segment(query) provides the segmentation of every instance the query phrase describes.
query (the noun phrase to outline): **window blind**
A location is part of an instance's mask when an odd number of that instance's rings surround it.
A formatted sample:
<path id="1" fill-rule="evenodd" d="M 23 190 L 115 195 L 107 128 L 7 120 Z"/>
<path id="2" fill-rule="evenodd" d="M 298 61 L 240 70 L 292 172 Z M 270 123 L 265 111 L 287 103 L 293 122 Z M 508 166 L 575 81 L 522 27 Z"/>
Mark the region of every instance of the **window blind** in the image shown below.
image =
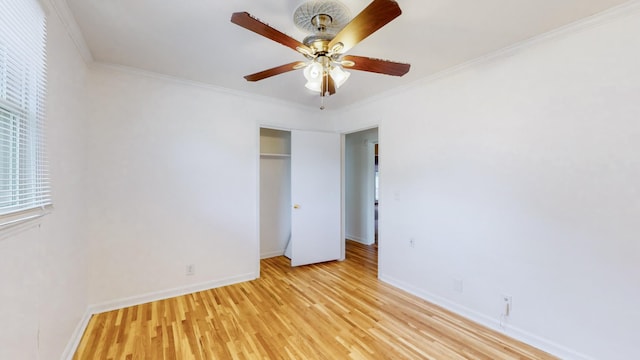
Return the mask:
<path id="1" fill-rule="evenodd" d="M 48 169 L 45 153 L 44 125 L 46 94 L 46 16 L 38 0 L 1 0 L 0 5 L 0 226 L 7 222 L 7 216 L 14 223 L 16 214 L 24 214 L 24 218 L 34 217 L 28 210 L 43 208 L 51 203 Z"/>

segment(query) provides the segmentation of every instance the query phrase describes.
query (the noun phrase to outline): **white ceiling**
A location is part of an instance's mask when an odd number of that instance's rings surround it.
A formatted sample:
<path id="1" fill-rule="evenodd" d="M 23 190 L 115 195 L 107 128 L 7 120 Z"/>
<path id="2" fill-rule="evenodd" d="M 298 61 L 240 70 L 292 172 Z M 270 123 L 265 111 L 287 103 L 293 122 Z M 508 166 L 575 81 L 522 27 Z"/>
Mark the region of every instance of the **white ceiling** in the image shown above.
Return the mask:
<path id="1" fill-rule="evenodd" d="M 245 81 L 242 76 L 305 58 L 290 49 L 231 23 L 230 18 L 233 12 L 246 11 L 277 29 L 301 41 L 306 35 L 293 25 L 293 13 L 302 0 L 272 0 L 268 1 L 242 0 L 223 1 L 215 0 L 66 0 L 79 26 L 95 61 L 141 69 L 240 91 L 263 95 L 317 108 L 320 96 L 305 89 L 301 71 L 295 71 L 252 83 Z M 329 108 L 340 108 L 509 46 L 623 3 L 628 0 L 398 0 L 403 14 L 348 52 L 350 54 L 411 63 L 411 71 L 402 78 L 357 71 L 353 71 L 350 80 L 326 101 Z M 353 17 L 369 4 L 371 0 L 341 0 L 350 8 Z"/>

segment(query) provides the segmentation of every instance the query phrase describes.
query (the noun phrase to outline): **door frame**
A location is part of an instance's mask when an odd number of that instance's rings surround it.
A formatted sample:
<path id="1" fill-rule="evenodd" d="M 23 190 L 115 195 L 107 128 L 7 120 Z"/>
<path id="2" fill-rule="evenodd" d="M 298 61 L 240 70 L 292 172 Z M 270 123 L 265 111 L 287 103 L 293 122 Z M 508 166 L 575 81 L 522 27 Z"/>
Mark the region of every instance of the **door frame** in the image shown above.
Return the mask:
<path id="1" fill-rule="evenodd" d="M 346 216 L 345 210 L 346 204 L 345 192 L 346 194 L 345 183 L 346 174 L 345 171 L 345 155 L 346 135 L 376 128 L 378 129 L 378 143 L 380 147 L 382 143 L 382 133 L 380 124 L 376 123 L 371 125 L 351 130 L 337 130 L 335 132 L 340 134 L 341 158 L 340 170 L 341 174 L 340 178 L 341 194 L 340 218 L 341 218 L 340 230 L 341 240 L 341 255 L 339 261 L 344 261 L 346 258 L 346 240 L 345 236 Z M 260 195 L 260 129 L 263 128 L 286 131 L 303 130 L 294 126 L 290 127 L 257 122 L 255 131 L 256 137 L 255 145 L 256 149 L 255 153 L 256 159 L 256 205 L 256 251 L 253 253 L 256 260 L 256 278 L 260 277 Z M 380 230 L 382 224 L 379 218 L 378 227 L 378 245 L 381 241 Z M 380 256 L 381 247 L 378 247 L 378 256 Z M 315 129 L 311 131 L 324 131 Z M 382 158 L 379 153 L 379 161 Z M 382 177 L 378 180 L 382 183 Z"/>
<path id="2" fill-rule="evenodd" d="M 375 170 L 375 144 L 381 144 L 381 133 L 379 124 L 375 124 L 370 126 L 365 127 L 354 130 L 342 131 L 342 203 L 341 207 L 342 219 L 342 234 L 343 242 L 346 243 L 346 155 L 346 136 L 352 134 L 373 129 L 378 129 L 378 137 L 377 141 L 367 141 L 367 168 Z M 375 242 L 375 194 L 374 192 L 375 180 L 373 171 L 367 171 L 367 185 L 369 189 L 367 192 L 367 202 L 366 215 L 368 222 L 366 231 L 368 236 L 371 236 L 371 240 Z M 378 244 L 380 241 L 380 233 L 378 233 Z M 346 256 L 343 248 L 343 260 L 345 255 Z M 380 227 L 380 221 L 377 226 Z"/>
<path id="3" fill-rule="evenodd" d="M 345 239 L 344 235 L 345 231 L 344 198 L 344 181 L 345 177 L 344 170 L 344 162 L 345 134 L 339 131 L 334 131 L 310 128 L 310 129 L 293 126 L 287 126 L 275 125 L 268 123 L 256 122 L 255 134 L 256 134 L 255 146 L 256 172 L 256 233 L 255 237 L 256 249 L 254 256 L 256 260 L 255 270 L 256 278 L 260 278 L 261 260 L 261 250 L 260 227 L 261 223 L 260 212 L 261 203 L 260 198 L 260 193 L 261 181 L 260 174 L 261 170 L 260 165 L 260 143 L 261 139 L 260 130 L 263 128 L 290 132 L 298 130 L 303 131 L 311 131 L 324 132 L 338 134 L 340 139 L 340 207 L 340 256 L 338 261 L 345 261 Z M 376 125 L 370 128 L 378 127 Z"/>

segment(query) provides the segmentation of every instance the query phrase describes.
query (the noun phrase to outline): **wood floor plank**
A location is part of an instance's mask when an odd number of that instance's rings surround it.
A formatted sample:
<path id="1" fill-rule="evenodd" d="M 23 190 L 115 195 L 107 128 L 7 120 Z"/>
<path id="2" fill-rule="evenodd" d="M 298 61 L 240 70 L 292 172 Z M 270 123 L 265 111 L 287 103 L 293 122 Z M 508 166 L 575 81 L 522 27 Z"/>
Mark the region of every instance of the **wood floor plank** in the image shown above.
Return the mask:
<path id="1" fill-rule="evenodd" d="M 525 359 L 548 360 L 555 357 L 483 327 L 382 282 L 377 279 L 377 248 L 347 241 L 347 260 L 292 268 L 288 259 L 279 257 L 261 260 L 261 277 L 257 280 L 94 315 L 89 323 L 73 360 L 168 359 L 208 360 L 219 359 L 317 359 L 321 360 L 352 359 L 520 360 Z"/>

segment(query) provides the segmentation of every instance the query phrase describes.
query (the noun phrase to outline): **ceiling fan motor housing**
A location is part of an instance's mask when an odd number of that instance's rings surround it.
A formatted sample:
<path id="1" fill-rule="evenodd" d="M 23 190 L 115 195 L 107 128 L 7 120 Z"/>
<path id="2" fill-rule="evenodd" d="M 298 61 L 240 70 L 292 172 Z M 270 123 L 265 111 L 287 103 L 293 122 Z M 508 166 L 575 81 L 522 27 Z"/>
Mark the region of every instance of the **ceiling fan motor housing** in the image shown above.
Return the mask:
<path id="1" fill-rule="evenodd" d="M 307 46 L 313 49 L 315 54 L 325 54 L 329 52 L 328 46 L 331 40 L 331 37 L 322 36 L 314 35 L 310 35 L 303 40 L 303 43 Z"/>
<path id="2" fill-rule="evenodd" d="M 330 26 L 333 20 L 331 16 L 327 14 L 319 14 L 314 16 L 311 20 L 312 23 L 315 27 L 317 32 L 326 32 L 328 26 Z"/>

